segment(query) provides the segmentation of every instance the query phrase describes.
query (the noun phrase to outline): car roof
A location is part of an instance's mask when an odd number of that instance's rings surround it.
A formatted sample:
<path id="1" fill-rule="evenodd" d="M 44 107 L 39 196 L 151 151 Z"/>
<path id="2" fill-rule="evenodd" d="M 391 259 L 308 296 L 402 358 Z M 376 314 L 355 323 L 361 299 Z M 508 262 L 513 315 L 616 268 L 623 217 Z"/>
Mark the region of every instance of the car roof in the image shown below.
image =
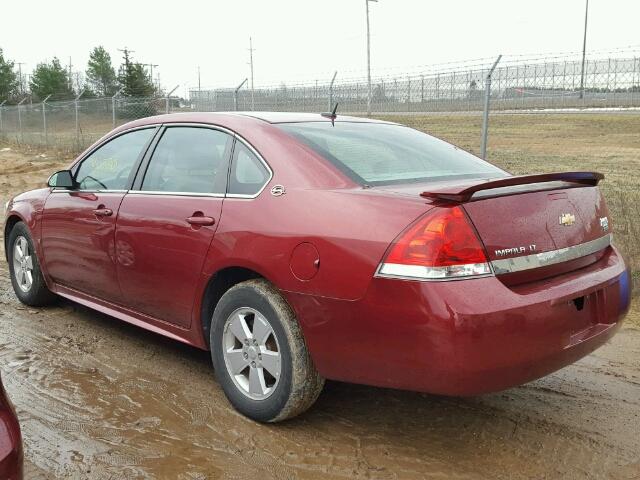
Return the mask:
<path id="1" fill-rule="evenodd" d="M 244 111 L 242 112 L 231 112 L 235 114 L 247 116 L 263 120 L 270 123 L 284 123 L 307 122 L 330 122 L 331 118 L 318 113 L 286 112 L 266 112 Z M 382 120 L 344 115 L 338 113 L 335 119 L 336 122 L 352 122 L 375 123 L 391 123 Z"/>
<path id="2" fill-rule="evenodd" d="M 331 122 L 331 118 L 325 117 L 318 113 L 276 112 L 265 112 L 251 111 L 237 112 L 187 112 L 173 113 L 142 118 L 128 123 L 127 127 L 147 125 L 157 123 L 187 122 L 200 123 L 224 124 L 226 120 L 238 120 L 242 118 L 256 120 L 260 120 L 271 124 L 286 123 L 319 122 Z M 393 122 L 387 122 L 382 120 L 351 116 L 343 115 L 338 114 L 334 122 L 370 123 L 393 124 Z"/>

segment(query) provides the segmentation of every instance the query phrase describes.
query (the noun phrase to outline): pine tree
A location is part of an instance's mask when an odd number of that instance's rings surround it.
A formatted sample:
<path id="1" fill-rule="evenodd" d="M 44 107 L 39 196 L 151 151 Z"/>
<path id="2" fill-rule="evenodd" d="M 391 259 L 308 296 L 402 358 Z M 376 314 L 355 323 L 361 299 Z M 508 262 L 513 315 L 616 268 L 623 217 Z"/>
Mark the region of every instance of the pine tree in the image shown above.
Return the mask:
<path id="1" fill-rule="evenodd" d="M 2 49 L 0 49 L 0 103 L 8 99 L 12 96 L 18 93 L 19 82 L 16 74 L 14 70 L 14 62 L 7 60 L 4 58 Z"/>
<path id="2" fill-rule="evenodd" d="M 100 96 L 111 96 L 115 94 L 117 90 L 117 81 L 115 71 L 112 65 L 110 55 L 102 46 L 98 46 L 91 51 L 86 72 L 86 76 L 87 82 L 93 92 Z"/>
<path id="3" fill-rule="evenodd" d="M 74 98 L 75 95 L 71 87 L 67 70 L 62 67 L 58 58 L 55 57 L 50 63 L 41 63 L 37 65 L 31 77 L 30 84 L 31 92 L 36 99 L 42 100 L 51 94 L 51 100 L 57 100 Z"/>
<path id="4" fill-rule="evenodd" d="M 123 90 L 123 95 L 128 96 L 140 96 L 145 97 L 155 95 L 156 90 L 151 79 L 143 65 L 132 62 L 129 51 L 125 48 L 123 59 L 124 63 L 121 65 L 118 78 L 119 83 Z"/>

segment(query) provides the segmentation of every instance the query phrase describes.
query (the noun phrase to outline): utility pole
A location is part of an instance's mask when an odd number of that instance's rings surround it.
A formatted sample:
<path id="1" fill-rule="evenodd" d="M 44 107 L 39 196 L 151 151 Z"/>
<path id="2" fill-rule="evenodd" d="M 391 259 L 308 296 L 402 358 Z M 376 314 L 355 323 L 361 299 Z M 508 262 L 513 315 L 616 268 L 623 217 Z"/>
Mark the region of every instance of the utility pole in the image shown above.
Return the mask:
<path id="1" fill-rule="evenodd" d="M 588 12 L 589 0 L 586 0 L 585 15 L 584 28 L 583 49 L 582 60 L 581 77 L 580 92 L 579 97 L 581 100 L 584 96 L 584 88 L 585 72 L 586 50 L 587 34 L 588 16 Z"/>
<path id="2" fill-rule="evenodd" d="M 370 53 L 370 32 L 369 9 L 369 2 L 376 2 L 379 0 L 365 0 L 366 8 L 366 19 L 367 41 L 367 115 L 370 116 L 371 114 L 372 90 L 371 83 L 371 76 Z"/>
<path id="3" fill-rule="evenodd" d="M 68 85 L 70 90 L 74 89 L 73 88 L 72 69 L 72 59 L 73 58 L 69 57 L 68 74 Z"/>
<path id="4" fill-rule="evenodd" d="M 19 78 L 20 94 L 23 95 L 24 93 L 24 87 L 22 73 L 22 65 L 26 64 L 23 62 L 14 62 L 18 65 L 19 73 Z"/>
<path id="5" fill-rule="evenodd" d="M 249 40 L 250 45 L 249 49 L 250 57 L 250 68 L 251 90 L 251 109 L 253 110 L 255 109 L 254 96 L 254 75 L 253 56 L 253 52 L 254 50 L 252 46 L 252 37 L 250 37 Z"/>

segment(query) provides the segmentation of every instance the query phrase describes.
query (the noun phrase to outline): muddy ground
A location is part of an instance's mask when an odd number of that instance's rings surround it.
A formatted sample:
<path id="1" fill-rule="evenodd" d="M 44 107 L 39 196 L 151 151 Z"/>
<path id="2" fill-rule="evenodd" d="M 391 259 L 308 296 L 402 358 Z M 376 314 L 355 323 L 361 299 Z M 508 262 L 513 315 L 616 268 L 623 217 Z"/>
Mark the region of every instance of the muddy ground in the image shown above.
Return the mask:
<path id="1" fill-rule="evenodd" d="M 147 478 L 170 479 L 320 478 L 383 479 L 446 478 L 593 478 L 640 479 L 640 328 L 640 311 L 637 305 L 618 335 L 606 346 L 577 363 L 543 379 L 503 392 L 465 400 L 329 382 L 316 405 L 306 415 L 275 427 L 256 424 L 234 412 L 215 381 L 208 353 L 184 346 L 67 301 L 46 309 L 29 309 L 18 303 L 12 292 L 6 263 L 0 261 L 0 367 L 6 388 L 17 407 L 25 441 L 26 479 L 105 479 Z M 67 162 L 59 155 L 23 150 L 1 151 L 8 146 L 0 144 L 0 199 L 4 203 L 11 193 L 40 185 L 49 173 Z"/>

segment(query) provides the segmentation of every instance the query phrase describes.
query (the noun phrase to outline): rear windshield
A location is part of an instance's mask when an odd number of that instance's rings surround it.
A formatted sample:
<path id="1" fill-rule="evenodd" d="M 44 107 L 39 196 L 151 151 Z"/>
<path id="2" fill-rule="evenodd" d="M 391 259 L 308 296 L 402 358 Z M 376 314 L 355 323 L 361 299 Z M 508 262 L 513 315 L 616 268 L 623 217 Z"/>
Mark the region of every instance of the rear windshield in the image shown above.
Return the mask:
<path id="1" fill-rule="evenodd" d="M 505 172 L 473 155 L 448 143 L 416 130 L 401 125 L 370 123 L 336 122 L 334 127 L 328 122 L 279 123 L 278 126 L 314 150 L 328 160 L 358 183 L 372 185 L 377 185 L 463 178 L 498 177 L 507 176 Z"/>

